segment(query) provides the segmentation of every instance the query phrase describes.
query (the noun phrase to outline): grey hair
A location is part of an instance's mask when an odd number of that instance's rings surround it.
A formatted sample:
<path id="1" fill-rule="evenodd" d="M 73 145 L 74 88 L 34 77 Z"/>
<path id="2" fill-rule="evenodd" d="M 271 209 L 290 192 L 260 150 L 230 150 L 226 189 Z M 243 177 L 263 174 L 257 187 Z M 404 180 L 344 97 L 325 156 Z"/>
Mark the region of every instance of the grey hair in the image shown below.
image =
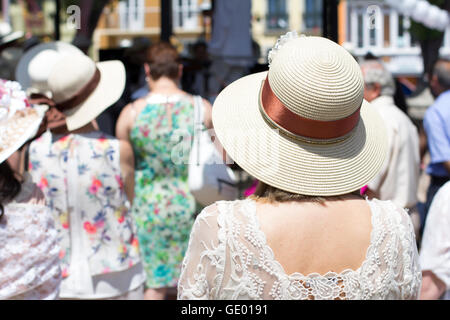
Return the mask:
<path id="1" fill-rule="evenodd" d="M 364 74 L 364 81 L 366 85 L 380 84 L 381 88 L 381 96 L 394 96 L 396 91 L 396 85 L 393 77 L 391 73 L 385 66 L 381 61 L 376 60 L 374 61 L 364 61 L 360 63 L 361 68 L 364 69 L 363 76 Z"/>
<path id="2" fill-rule="evenodd" d="M 439 59 L 434 68 L 434 73 L 437 77 L 440 85 L 447 89 L 450 89 L 450 69 L 449 64 L 450 66 L 450 60 L 441 58 L 442 59 Z"/>

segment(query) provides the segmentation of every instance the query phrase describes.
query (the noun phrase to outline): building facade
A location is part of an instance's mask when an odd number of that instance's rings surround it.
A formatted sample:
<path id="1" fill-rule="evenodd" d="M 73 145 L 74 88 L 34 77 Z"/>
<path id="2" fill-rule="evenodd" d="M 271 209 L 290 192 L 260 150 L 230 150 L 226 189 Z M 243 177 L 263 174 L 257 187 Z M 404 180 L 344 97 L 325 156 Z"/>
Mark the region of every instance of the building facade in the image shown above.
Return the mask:
<path id="1" fill-rule="evenodd" d="M 420 47 L 418 41 L 416 41 L 409 31 L 411 23 L 411 18 L 404 15 L 388 5 L 385 1 L 381 0 L 376 1 L 358 0 L 340 0 L 339 17 L 340 25 L 339 29 L 340 44 L 346 48 L 355 56 L 359 58 L 365 56 L 369 52 L 384 59 L 391 72 L 398 76 L 405 76 L 416 77 L 422 74 L 423 70 L 423 66 Z M 450 56 L 450 26 L 445 33 L 443 46 L 440 50 L 441 56 Z"/>
<path id="2" fill-rule="evenodd" d="M 322 17 L 322 0 L 242 0 L 252 2 L 252 35 L 255 42 L 261 47 L 261 63 L 267 62 L 267 54 L 281 35 L 292 30 L 302 33 L 317 35 L 321 35 Z M 95 34 L 94 45 L 94 52 L 103 49 L 113 48 L 128 44 L 133 37 L 144 36 L 157 40 L 160 36 L 161 12 L 160 0 L 114 0 L 105 10 Z M 210 18 L 202 13 L 211 8 L 212 4 L 211 0 L 172 0 L 173 35 L 175 39 L 182 43 L 192 42 L 200 38 L 208 40 L 210 36 L 212 27 Z"/>
<path id="3" fill-rule="evenodd" d="M 134 37 L 148 37 L 155 41 L 160 38 L 161 30 L 161 0 L 113 0 L 105 9 L 94 35 L 94 56 L 100 50 L 128 46 Z M 208 38 L 211 32 L 211 27 L 210 18 L 203 13 L 211 9 L 212 4 L 210 0 L 165 0 L 172 1 L 172 14 L 173 36 L 175 40 L 179 42 L 182 48 L 184 43 L 196 41 L 200 38 Z"/>

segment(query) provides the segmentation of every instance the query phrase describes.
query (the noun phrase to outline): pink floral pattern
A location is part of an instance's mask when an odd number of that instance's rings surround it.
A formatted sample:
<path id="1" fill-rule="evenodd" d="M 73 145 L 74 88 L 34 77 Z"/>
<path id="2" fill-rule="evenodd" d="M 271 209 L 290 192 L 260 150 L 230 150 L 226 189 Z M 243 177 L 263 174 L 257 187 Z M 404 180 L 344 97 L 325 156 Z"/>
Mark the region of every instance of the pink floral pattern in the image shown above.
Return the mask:
<path id="1" fill-rule="evenodd" d="M 62 263 L 63 278 L 69 276 L 72 247 L 71 232 L 81 232 L 86 246 L 80 249 L 88 258 L 92 275 L 102 274 L 121 271 L 129 268 L 140 262 L 139 249 L 136 234 L 134 221 L 131 215 L 129 203 L 124 190 L 123 180 L 120 173 L 119 144 L 118 140 L 98 132 L 79 135 L 70 135 L 57 139 L 48 132 L 30 145 L 29 170 L 34 180 L 46 195 L 56 221 L 61 249 L 59 256 Z M 76 205 L 76 209 L 68 202 L 71 195 L 76 194 L 74 201 Z M 71 223 L 75 220 L 82 229 L 75 231 Z M 77 181 L 69 180 L 73 178 L 74 173 Z"/>

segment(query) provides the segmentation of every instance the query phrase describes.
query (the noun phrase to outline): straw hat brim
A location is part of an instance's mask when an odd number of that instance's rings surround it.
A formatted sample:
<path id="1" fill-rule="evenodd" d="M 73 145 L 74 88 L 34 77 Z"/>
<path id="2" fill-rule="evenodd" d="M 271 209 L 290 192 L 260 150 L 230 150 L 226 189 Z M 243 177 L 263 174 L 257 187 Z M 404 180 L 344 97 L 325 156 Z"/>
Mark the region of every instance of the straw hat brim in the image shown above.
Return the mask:
<path id="1" fill-rule="evenodd" d="M 244 170 L 257 179 L 269 185 L 292 193 L 313 196 L 334 196 L 348 194 L 365 186 L 377 175 L 385 159 L 387 150 L 387 138 L 385 126 L 379 114 L 368 102 L 364 101 L 361 110 L 361 119 L 358 125 L 346 139 L 338 142 L 324 144 L 310 143 L 292 138 L 278 131 L 265 120 L 259 108 L 259 95 L 262 84 L 267 76 L 267 71 L 239 79 L 223 90 L 217 98 L 213 107 L 213 124 L 217 137 L 230 157 Z"/>
<path id="2" fill-rule="evenodd" d="M 32 86 L 32 82 L 28 72 L 30 64 L 37 55 L 41 52 L 47 50 L 52 50 L 58 52 L 62 54 L 85 54 L 76 47 L 70 44 L 63 42 L 51 42 L 49 43 L 43 43 L 31 48 L 30 50 L 24 53 L 19 62 L 16 68 L 16 72 L 15 73 L 16 79 L 21 85 L 24 90 L 28 89 Z"/>
<path id="3" fill-rule="evenodd" d="M 124 65 L 119 61 L 108 61 L 104 62 L 96 63 L 101 75 L 100 81 L 94 92 L 80 105 L 65 112 L 68 131 L 76 130 L 86 125 L 97 118 L 100 114 L 111 106 L 120 99 L 125 88 L 126 80 L 126 73 Z"/>
<path id="4" fill-rule="evenodd" d="M 30 139 L 37 134 L 38 130 L 48 108 L 47 106 L 35 106 L 32 108 L 38 112 L 35 115 L 26 117 L 21 119 L 17 121 L 9 121 L 6 125 L 7 129 L 14 132 L 9 138 L 10 145 L 6 148 L 0 151 L 0 163 L 2 163 L 6 160 L 15 152 L 19 149 Z"/>

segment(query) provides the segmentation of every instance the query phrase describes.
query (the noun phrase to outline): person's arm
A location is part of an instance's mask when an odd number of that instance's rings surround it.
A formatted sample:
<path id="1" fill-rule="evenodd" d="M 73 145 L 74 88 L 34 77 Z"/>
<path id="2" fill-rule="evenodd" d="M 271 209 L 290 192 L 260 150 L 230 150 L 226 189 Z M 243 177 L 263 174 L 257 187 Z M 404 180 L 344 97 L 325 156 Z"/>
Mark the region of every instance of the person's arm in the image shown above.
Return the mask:
<path id="1" fill-rule="evenodd" d="M 220 285 L 218 279 L 223 277 L 226 256 L 225 247 L 220 246 L 218 237 L 219 227 L 217 219 L 219 212 L 216 204 L 204 209 L 196 219 L 191 232 L 189 240 L 189 244 L 182 264 L 180 278 L 178 284 L 177 296 L 178 300 L 208 300 L 215 299 L 216 287 Z"/>
<path id="2" fill-rule="evenodd" d="M 443 163 L 444 168 L 446 169 L 449 174 L 450 174 L 450 161 L 447 161 Z"/>
<path id="3" fill-rule="evenodd" d="M 426 133 L 428 145 L 429 150 L 431 158 L 431 163 L 435 164 L 442 163 L 445 169 L 450 173 L 450 142 L 447 137 L 445 120 L 444 122 L 436 110 L 430 109 L 426 114 L 424 121 L 424 128 Z"/>
<path id="4" fill-rule="evenodd" d="M 120 115 L 116 124 L 116 137 L 121 140 L 129 141 L 130 139 L 130 131 L 131 129 L 136 116 L 136 111 L 133 105 L 133 103 L 131 103 L 124 108 L 120 114 Z"/>
<path id="5" fill-rule="evenodd" d="M 206 128 L 207 128 L 209 133 L 216 148 L 222 156 L 222 158 L 225 164 L 231 164 L 233 163 L 232 159 L 230 159 L 225 150 L 218 139 L 215 133 L 212 118 L 212 105 L 207 100 L 203 99 L 204 111 L 204 123 Z"/>
<path id="6" fill-rule="evenodd" d="M 421 291 L 420 300 L 436 300 L 440 298 L 444 293 L 446 288 L 445 283 L 436 276 L 433 272 L 425 269 L 422 273 L 422 287 Z"/>
<path id="7" fill-rule="evenodd" d="M 450 235 L 449 231 L 450 225 L 450 182 L 440 189 L 434 198 L 427 216 L 427 220 L 423 234 L 421 246 L 420 260 L 423 276 L 421 299 L 438 299 L 446 290 L 450 283 L 450 254 Z"/>
<path id="8" fill-rule="evenodd" d="M 125 192 L 131 204 L 134 199 L 134 185 L 135 181 L 134 170 L 134 155 L 132 147 L 129 142 L 124 140 L 120 140 L 120 163 L 121 175 L 123 179 L 124 186 Z"/>

